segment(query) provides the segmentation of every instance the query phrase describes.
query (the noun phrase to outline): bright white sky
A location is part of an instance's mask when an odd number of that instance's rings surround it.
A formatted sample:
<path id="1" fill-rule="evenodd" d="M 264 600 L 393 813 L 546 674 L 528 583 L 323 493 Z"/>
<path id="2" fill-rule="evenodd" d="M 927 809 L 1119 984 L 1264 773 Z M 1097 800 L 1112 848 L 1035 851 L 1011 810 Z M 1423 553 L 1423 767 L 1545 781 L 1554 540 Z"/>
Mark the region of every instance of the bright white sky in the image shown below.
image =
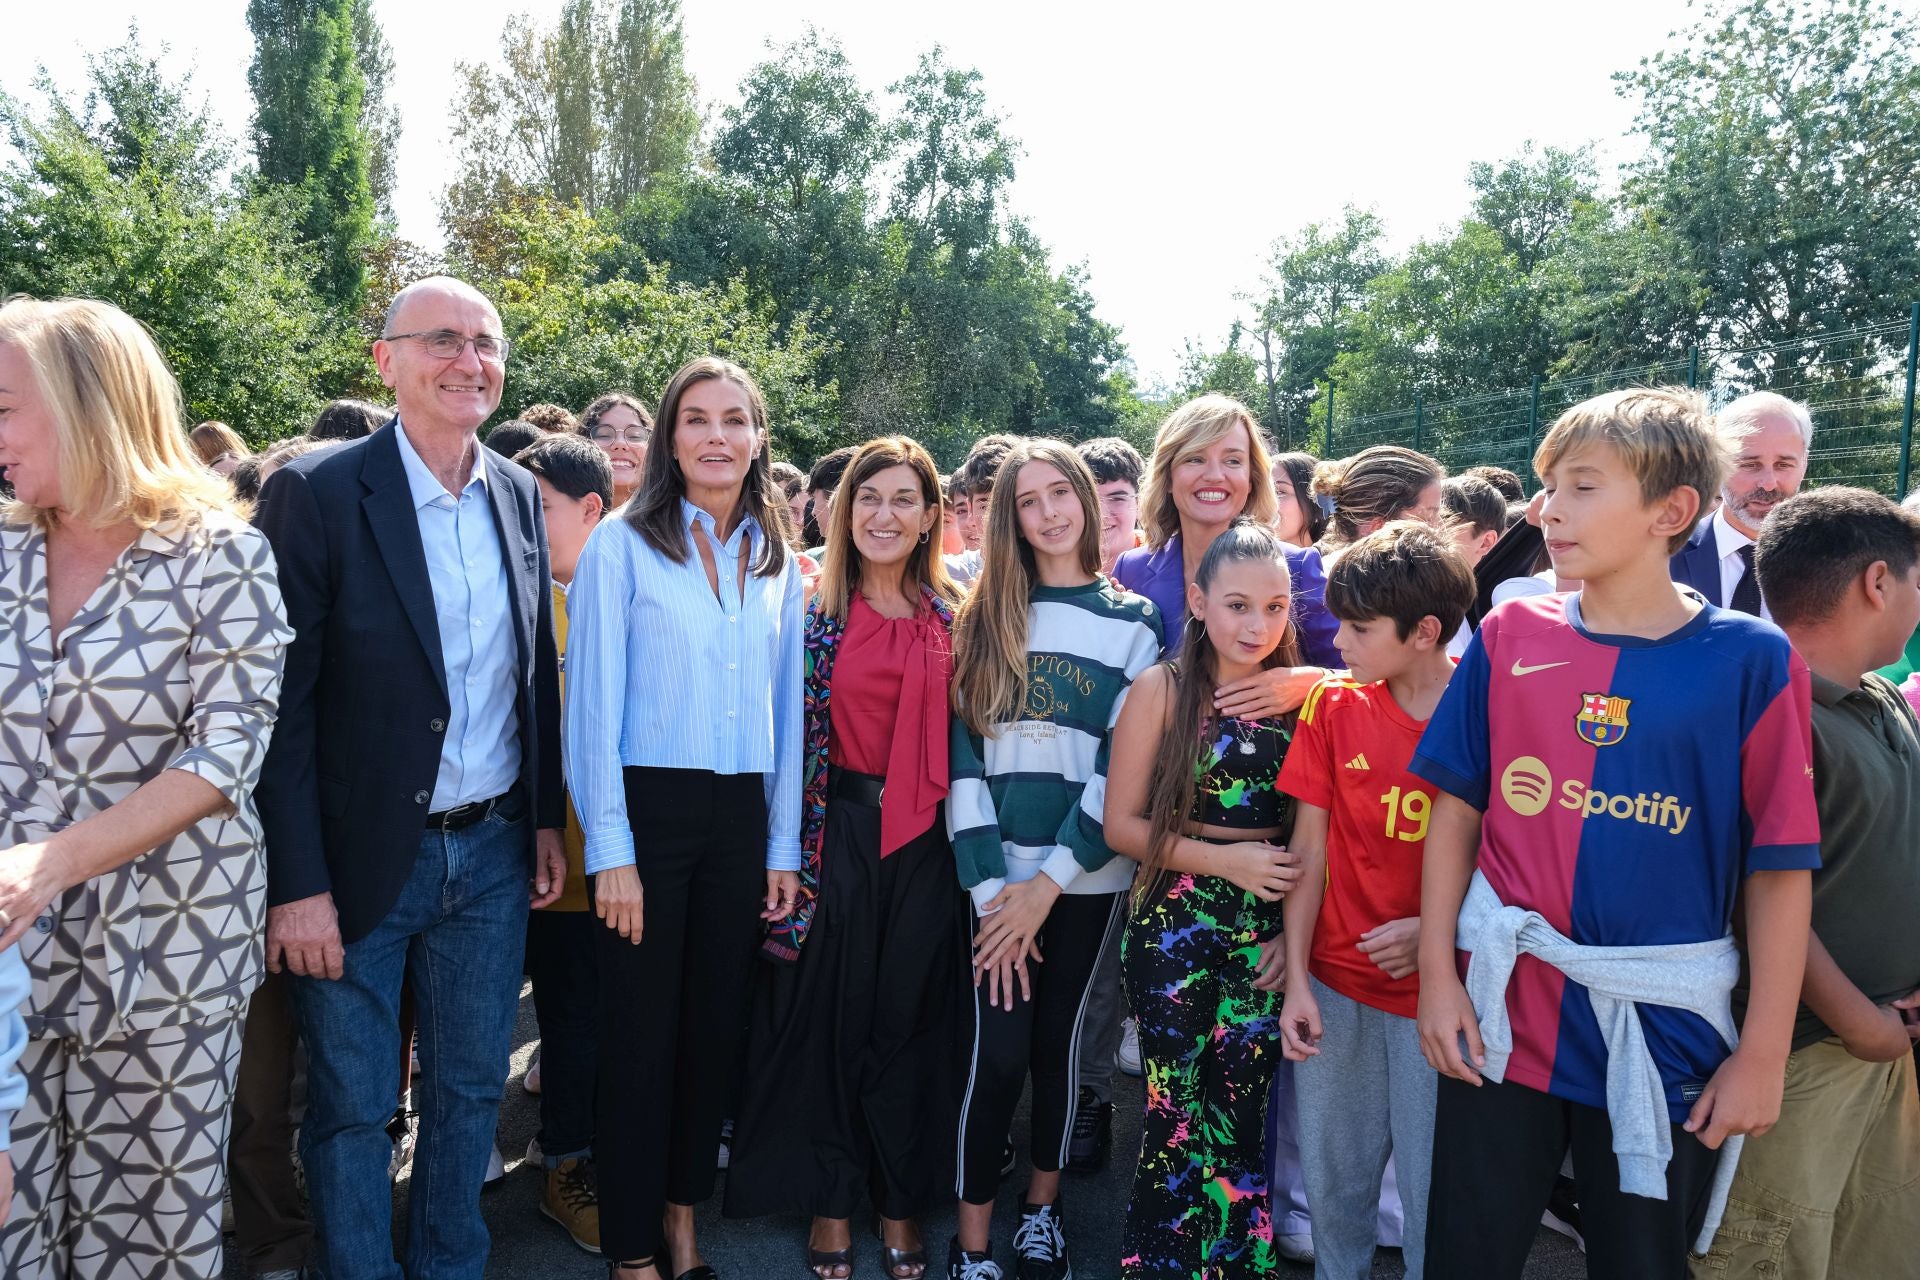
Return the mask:
<path id="1" fill-rule="evenodd" d="M 858 74 L 877 92 L 912 69 L 920 50 L 942 43 L 954 64 L 981 69 L 989 99 L 1025 147 L 1011 201 L 1051 248 L 1057 264 L 1085 263 L 1101 316 L 1121 326 L 1144 382 L 1172 375 L 1184 339 L 1219 344 L 1276 237 L 1337 214 L 1345 202 L 1375 207 L 1397 247 L 1438 230 L 1465 211 L 1469 163 L 1506 157 L 1528 139 L 1560 146 L 1601 143 L 1606 171 L 1628 155 L 1632 104 L 1616 97 L 1610 76 L 1660 48 L 1690 17 L 1683 0 L 1616 0 L 1603 9 L 1533 0 L 1405 1 L 1307 5 L 1294 0 L 1184 0 L 1177 5 L 1075 0 L 984 0 L 941 6 L 837 0 L 691 0 L 684 5 L 689 64 L 705 102 L 727 101 L 769 40 L 789 41 L 809 22 L 840 37 Z M 190 71 L 233 137 L 243 139 L 252 108 L 245 77 L 252 50 L 243 0 L 20 0 L 11 6 L 0 51 L 0 87 L 19 94 L 42 62 L 64 88 L 82 84 L 84 51 L 115 45 L 137 13 L 146 45 L 170 44 L 169 68 Z M 492 58 L 505 17 L 524 10 L 551 19 L 561 0 L 467 0 L 448 6 L 379 0 L 373 6 L 395 51 L 402 125 L 397 204 L 403 235 L 438 245 L 437 196 L 452 175 L 445 123 L 456 61 Z"/>

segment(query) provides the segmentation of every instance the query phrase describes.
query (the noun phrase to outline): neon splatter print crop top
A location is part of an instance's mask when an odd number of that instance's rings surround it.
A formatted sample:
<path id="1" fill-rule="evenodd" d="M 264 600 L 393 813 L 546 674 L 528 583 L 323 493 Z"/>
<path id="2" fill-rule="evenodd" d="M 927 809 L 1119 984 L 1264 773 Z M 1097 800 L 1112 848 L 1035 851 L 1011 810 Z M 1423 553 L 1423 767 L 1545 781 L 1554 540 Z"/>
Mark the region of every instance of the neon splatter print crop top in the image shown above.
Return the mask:
<path id="1" fill-rule="evenodd" d="M 1285 827 L 1288 800 L 1277 784 L 1292 733 L 1282 720 L 1245 720 L 1222 716 L 1211 721 L 1207 740 L 1202 742 L 1195 766 L 1196 793 L 1189 821 L 1203 825 L 1245 830 Z"/>

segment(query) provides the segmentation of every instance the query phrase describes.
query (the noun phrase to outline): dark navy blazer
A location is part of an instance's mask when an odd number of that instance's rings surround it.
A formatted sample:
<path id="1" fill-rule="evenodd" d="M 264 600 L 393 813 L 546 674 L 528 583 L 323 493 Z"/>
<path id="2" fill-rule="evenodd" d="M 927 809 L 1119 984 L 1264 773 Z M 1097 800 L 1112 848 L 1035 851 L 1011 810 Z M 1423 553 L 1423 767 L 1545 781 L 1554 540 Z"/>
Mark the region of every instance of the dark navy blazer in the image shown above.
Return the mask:
<path id="1" fill-rule="evenodd" d="M 273 546 L 288 617 L 297 637 L 288 650 L 280 710 L 256 792 L 266 845 L 270 906 L 332 892 L 343 942 L 363 937 L 389 913 L 413 867 L 439 766 L 450 706 L 434 601 L 417 515 L 392 425 L 362 439 L 296 459 L 269 478 L 255 522 Z M 513 601 L 511 612 L 517 653 L 516 707 L 522 758 L 520 785 L 535 821 L 528 825 L 527 854 L 531 871 L 534 828 L 562 828 L 565 806 L 560 773 L 558 671 L 547 555 L 538 492 L 531 473 L 480 447 Z"/>

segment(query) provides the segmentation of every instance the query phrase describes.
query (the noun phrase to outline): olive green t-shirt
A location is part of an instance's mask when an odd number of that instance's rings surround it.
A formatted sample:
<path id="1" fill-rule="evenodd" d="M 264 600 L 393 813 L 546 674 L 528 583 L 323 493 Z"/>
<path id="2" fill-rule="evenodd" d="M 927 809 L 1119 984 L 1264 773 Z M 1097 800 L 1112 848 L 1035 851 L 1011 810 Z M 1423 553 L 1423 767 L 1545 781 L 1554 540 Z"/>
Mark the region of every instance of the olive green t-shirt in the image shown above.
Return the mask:
<path id="1" fill-rule="evenodd" d="M 1815 792 L 1821 828 L 1821 868 L 1813 873 L 1813 929 L 1842 971 L 1874 1004 L 1885 1004 L 1920 988 L 1920 724 L 1892 681 L 1870 671 L 1855 690 L 1813 674 L 1811 715 L 1814 748 Z M 1797 1050 L 1832 1034 L 1803 1004 L 1797 1018 L 1793 1046 Z"/>

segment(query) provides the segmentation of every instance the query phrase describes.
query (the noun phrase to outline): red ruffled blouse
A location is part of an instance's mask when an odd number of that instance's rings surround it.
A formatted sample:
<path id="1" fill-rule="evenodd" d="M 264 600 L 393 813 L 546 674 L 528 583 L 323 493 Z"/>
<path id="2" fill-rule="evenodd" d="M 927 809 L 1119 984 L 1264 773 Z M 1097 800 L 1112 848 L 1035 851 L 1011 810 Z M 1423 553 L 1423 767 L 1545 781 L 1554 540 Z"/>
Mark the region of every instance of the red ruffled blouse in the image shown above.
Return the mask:
<path id="1" fill-rule="evenodd" d="M 856 592 L 853 597 L 834 670 L 829 712 L 830 726 L 829 761 L 836 766 L 886 778 L 881 815 L 881 857 L 887 856 L 930 829 L 949 790 L 949 691 L 953 661 L 948 637 L 930 610 L 922 606 L 910 619 L 892 619 L 877 612 Z"/>

